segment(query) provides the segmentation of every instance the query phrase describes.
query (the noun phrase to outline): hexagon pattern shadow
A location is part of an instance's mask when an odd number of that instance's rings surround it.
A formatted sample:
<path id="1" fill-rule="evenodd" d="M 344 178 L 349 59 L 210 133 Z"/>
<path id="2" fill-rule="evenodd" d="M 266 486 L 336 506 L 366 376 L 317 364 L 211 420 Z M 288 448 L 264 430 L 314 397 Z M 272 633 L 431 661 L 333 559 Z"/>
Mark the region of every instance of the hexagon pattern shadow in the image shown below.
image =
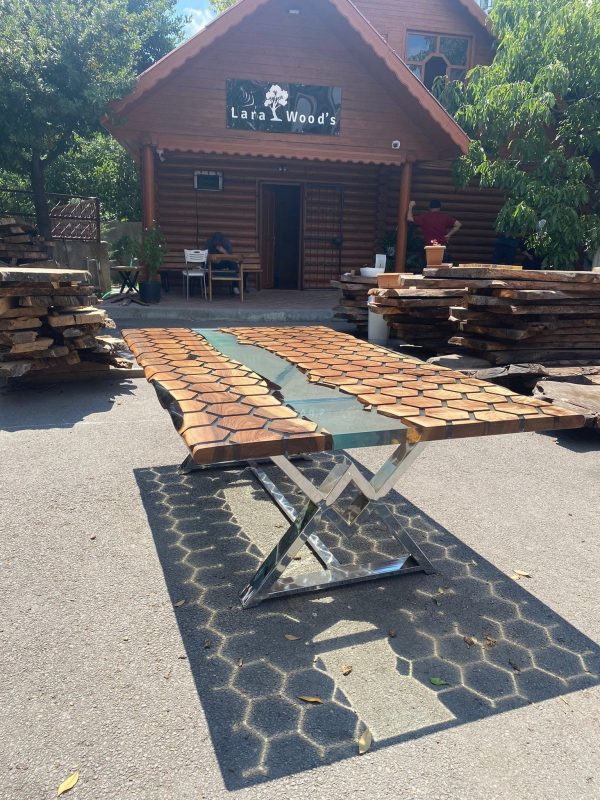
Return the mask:
<path id="1" fill-rule="evenodd" d="M 352 532 L 339 530 L 339 517 L 325 517 L 318 534 L 344 564 L 397 556 L 400 545 L 381 528 L 404 524 L 438 571 L 436 575 L 408 575 L 401 581 L 378 581 L 311 596 L 296 596 L 241 611 L 237 591 L 253 575 L 268 548 L 279 538 L 281 530 L 267 534 L 276 511 L 248 469 L 180 474 L 174 465 L 135 471 L 172 602 L 185 598 L 185 604 L 174 609 L 214 748 L 227 787 L 235 790 L 357 755 L 357 738 L 368 725 L 377 749 L 599 684 L 600 680 L 600 647 L 463 543 L 396 492 L 370 506 Z M 298 466 L 313 480 L 321 480 L 334 465 L 336 456 L 322 454 Z M 300 500 L 295 487 L 273 466 L 267 468 L 291 499 Z M 308 705 L 299 699 L 299 695 L 321 697 L 323 705 Z M 354 672 L 345 677 L 340 666 L 349 660 Z M 304 548 L 301 564 L 313 556 Z"/>

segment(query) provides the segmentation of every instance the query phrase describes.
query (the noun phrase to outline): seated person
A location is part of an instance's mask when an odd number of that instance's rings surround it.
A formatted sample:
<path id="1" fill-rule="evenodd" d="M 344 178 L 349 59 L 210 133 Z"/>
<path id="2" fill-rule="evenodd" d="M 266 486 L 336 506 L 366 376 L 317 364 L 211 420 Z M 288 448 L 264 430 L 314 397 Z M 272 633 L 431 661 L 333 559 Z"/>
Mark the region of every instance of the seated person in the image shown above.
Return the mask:
<path id="1" fill-rule="evenodd" d="M 231 242 L 220 232 L 216 232 L 205 242 L 205 247 L 208 251 L 209 255 L 216 255 L 233 254 L 233 248 Z M 239 269 L 239 265 L 236 261 L 223 259 L 212 263 L 213 272 L 225 272 L 238 273 Z M 239 294 L 239 290 L 237 286 L 231 286 L 232 294 Z"/>
<path id="2" fill-rule="evenodd" d="M 233 249 L 230 241 L 220 232 L 216 232 L 205 242 L 205 247 L 208 251 L 210 255 L 214 255 L 233 254 Z M 232 260 L 221 260 L 214 263 L 214 269 L 221 271 L 238 271 L 238 263 Z"/>

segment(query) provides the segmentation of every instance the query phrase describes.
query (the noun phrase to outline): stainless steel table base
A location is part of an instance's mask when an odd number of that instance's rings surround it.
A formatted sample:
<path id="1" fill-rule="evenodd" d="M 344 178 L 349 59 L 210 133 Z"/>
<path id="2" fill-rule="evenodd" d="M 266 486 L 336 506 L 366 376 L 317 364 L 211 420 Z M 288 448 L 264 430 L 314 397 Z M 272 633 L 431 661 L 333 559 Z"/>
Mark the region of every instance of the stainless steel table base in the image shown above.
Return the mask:
<path id="1" fill-rule="evenodd" d="M 380 499 L 388 493 L 424 446 L 407 442 L 398 447 L 375 475 L 369 481 L 348 457 L 335 465 L 320 486 L 315 486 L 284 456 L 274 456 L 270 459 L 290 478 L 307 499 L 298 512 L 257 462 L 248 462 L 251 470 L 291 524 L 289 528 L 263 562 L 250 582 L 241 594 L 241 605 L 246 608 L 256 605 L 265 600 L 292 594 L 309 592 L 418 571 L 434 573 L 433 567 L 423 552 L 405 530 L 389 530 L 408 551 L 396 559 L 359 565 L 342 565 L 316 534 L 309 532 L 319 521 L 325 511 L 332 507 L 348 486 L 353 486 L 355 493 L 350 503 L 339 514 L 346 525 L 353 525 L 372 500 Z M 285 576 L 284 573 L 289 564 L 306 543 L 325 569 L 299 576 Z"/>

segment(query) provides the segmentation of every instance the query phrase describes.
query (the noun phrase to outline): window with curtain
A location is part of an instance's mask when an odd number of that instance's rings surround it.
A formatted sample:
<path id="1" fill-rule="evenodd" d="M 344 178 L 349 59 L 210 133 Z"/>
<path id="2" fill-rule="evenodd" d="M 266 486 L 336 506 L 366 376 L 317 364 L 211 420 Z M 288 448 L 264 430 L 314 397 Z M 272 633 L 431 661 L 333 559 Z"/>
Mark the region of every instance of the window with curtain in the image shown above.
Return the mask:
<path id="1" fill-rule="evenodd" d="M 452 80 L 464 80 L 468 67 L 470 38 L 443 34 L 437 34 L 414 32 L 409 32 L 407 36 L 405 60 L 414 74 L 430 89 L 436 77 L 440 75 L 445 75 Z"/>

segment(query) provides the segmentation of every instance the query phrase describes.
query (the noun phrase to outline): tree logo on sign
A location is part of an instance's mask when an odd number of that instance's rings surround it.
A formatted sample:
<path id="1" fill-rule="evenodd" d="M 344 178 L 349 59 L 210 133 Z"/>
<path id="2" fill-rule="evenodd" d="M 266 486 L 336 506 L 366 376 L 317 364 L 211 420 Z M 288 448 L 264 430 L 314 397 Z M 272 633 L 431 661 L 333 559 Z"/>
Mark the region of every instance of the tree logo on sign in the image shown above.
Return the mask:
<path id="1" fill-rule="evenodd" d="M 277 115 L 277 109 L 280 107 L 286 106 L 288 102 L 288 92 L 280 86 L 276 84 L 272 84 L 266 95 L 266 98 L 264 103 L 265 107 L 270 108 L 272 116 L 271 121 L 282 121 Z"/>

